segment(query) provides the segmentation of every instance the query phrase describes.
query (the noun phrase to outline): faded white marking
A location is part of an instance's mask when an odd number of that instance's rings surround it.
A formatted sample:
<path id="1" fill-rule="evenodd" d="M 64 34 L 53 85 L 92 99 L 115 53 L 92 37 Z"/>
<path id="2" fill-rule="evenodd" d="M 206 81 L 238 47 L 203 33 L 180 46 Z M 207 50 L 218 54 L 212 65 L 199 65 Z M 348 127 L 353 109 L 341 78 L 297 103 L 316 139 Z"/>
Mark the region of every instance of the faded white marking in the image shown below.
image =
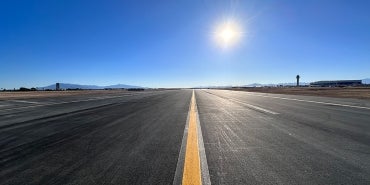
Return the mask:
<path id="1" fill-rule="evenodd" d="M 264 112 L 276 115 L 279 114 L 279 113 L 269 110 L 259 107 L 254 105 L 239 101 L 240 100 L 233 99 L 229 99 L 229 100 L 245 105 L 253 109 L 254 109 Z"/>
<path id="2" fill-rule="evenodd" d="M 124 94 L 126 95 L 116 96 L 111 96 L 106 98 L 104 97 L 88 98 L 90 99 L 80 100 L 67 101 L 59 102 L 45 103 L 43 104 L 39 103 L 35 105 L 27 106 L 12 108 L 4 109 L 0 110 L 1 111 L 7 111 L 18 110 L 22 109 L 38 107 L 42 106 L 55 105 L 71 103 L 85 102 L 89 101 L 98 100 L 108 99 L 124 97 L 129 96 L 134 96 L 134 94 Z M 21 100 L 11 100 L 14 101 L 23 101 Z"/>
<path id="3" fill-rule="evenodd" d="M 279 99 L 295 101 L 306 102 L 320 104 L 329 105 L 338 106 L 354 108 L 362 109 L 366 109 L 370 110 L 370 107 L 366 107 L 351 105 L 342 104 L 326 102 L 314 101 L 310 100 L 306 100 L 291 98 L 287 98 L 274 96 L 270 96 L 260 95 L 252 93 L 247 93 L 253 96 L 256 96 L 265 97 Z"/>
<path id="4" fill-rule="evenodd" d="M 7 101 L 14 102 L 23 103 L 36 104 L 41 104 L 43 103 L 37 102 L 35 102 L 23 100 L 9 100 Z"/>

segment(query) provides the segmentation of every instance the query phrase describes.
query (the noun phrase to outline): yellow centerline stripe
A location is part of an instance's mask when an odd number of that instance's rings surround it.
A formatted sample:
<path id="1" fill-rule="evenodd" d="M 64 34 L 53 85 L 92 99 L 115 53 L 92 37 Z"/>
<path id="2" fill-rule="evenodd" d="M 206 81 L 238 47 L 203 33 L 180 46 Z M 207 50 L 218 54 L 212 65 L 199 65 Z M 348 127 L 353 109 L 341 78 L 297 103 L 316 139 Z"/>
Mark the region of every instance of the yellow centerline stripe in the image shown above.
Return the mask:
<path id="1" fill-rule="evenodd" d="M 190 114 L 189 119 L 189 124 L 187 140 L 185 158 L 183 175 L 182 182 L 183 185 L 201 185 L 202 183 L 201 177 L 200 160 L 199 154 L 198 137 L 197 124 L 196 120 L 197 118 L 195 108 L 196 110 L 195 95 L 193 90 L 193 92 L 191 102 L 191 104 L 189 114 Z"/>

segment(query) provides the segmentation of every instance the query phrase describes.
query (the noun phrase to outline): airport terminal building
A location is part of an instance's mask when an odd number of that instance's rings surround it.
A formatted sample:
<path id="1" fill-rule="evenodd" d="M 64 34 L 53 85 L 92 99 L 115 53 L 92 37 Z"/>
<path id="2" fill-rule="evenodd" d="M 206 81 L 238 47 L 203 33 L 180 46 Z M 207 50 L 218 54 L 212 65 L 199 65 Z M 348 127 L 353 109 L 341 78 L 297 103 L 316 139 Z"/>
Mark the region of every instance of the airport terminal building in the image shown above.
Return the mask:
<path id="1" fill-rule="evenodd" d="M 362 80 L 337 80 L 333 81 L 318 81 L 310 83 L 310 86 L 315 87 L 337 87 L 354 86 L 358 86 L 362 85 Z"/>

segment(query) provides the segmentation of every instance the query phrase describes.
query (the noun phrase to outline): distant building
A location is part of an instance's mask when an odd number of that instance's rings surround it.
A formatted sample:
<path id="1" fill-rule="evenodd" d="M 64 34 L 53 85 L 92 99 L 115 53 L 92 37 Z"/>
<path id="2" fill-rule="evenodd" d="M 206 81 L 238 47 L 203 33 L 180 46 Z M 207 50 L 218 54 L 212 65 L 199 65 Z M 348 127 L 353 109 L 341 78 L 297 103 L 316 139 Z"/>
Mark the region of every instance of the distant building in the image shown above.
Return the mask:
<path id="1" fill-rule="evenodd" d="M 336 87 L 353 86 L 358 86 L 362 85 L 362 80 L 337 80 L 333 81 L 319 81 L 310 83 L 310 86 L 319 87 Z"/>
<path id="2" fill-rule="evenodd" d="M 297 81 L 296 86 L 299 87 L 299 83 L 300 75 L 297 75 L 296 77 Z"/>
<path id="3" fill-rule="evenodd" d="M 60 90 L 60 83 L 56 83 L 56 87 L 55 90 L 58 91 Z"/>

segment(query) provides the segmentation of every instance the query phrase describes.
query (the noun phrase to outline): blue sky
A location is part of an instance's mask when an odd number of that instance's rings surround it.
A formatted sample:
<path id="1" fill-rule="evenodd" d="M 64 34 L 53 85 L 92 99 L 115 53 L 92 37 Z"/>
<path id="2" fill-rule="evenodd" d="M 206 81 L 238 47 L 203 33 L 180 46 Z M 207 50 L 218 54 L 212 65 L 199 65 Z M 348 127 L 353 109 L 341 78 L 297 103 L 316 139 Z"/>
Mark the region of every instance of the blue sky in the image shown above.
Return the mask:
<path id="1" fill-rule="evenodd" d="M 27 0 L 1 0 L 0 5 L 0 88 L 38 87 L 60 82 L 83 84 L 108 85 L 120 83 L 150 87 L 189 87 L 205 85 L 243 85 L 256 82 L 267 83 L 294 82 L 297 74 L 301 74 L 301 81 L 308 82 L 320 80 L 351 79 L 362 79 L 370 76 L 370 1 L 312 0 L 299 1 L 295 0 L 246 0 L 240 1 L 222 0 L 145 1 L 141 0 L 100 1 L 54 0 L 37 1 Z M 215 26 L 226 19 L 236 20 L 242 28 L 243 36 L 237 44 L 230 48 L 221 48 L 215 42 L 212 36 Z"/>

